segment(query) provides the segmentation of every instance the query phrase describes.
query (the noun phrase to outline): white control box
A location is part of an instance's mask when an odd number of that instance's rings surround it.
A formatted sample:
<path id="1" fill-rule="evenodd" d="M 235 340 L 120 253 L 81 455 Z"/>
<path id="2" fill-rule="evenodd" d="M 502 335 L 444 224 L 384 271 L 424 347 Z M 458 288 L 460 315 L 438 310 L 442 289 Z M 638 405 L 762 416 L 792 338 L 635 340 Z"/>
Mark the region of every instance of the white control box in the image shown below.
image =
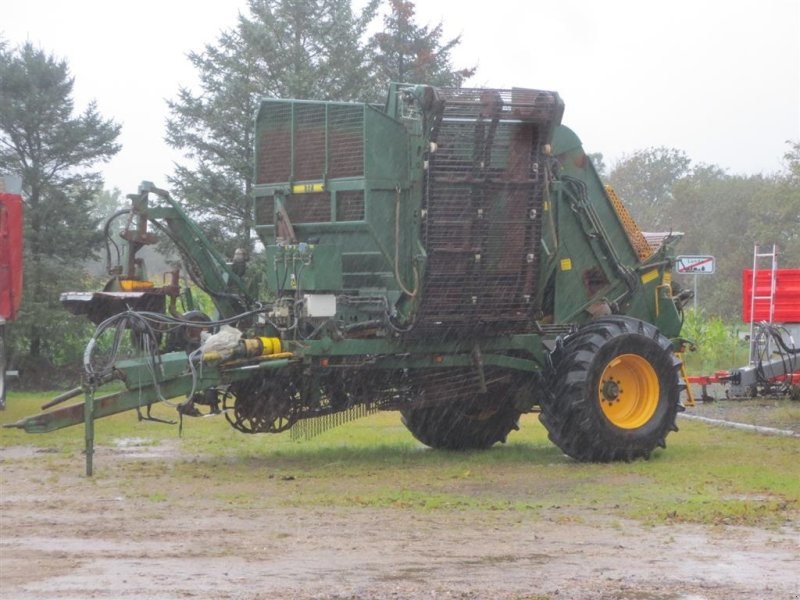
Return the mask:
<path id="1" fill-rule="evenodd" d="M 304 294 L 303 312 L 305 317 L 332 317 L 336 315 L 336 297 L 332 294 Z"/>

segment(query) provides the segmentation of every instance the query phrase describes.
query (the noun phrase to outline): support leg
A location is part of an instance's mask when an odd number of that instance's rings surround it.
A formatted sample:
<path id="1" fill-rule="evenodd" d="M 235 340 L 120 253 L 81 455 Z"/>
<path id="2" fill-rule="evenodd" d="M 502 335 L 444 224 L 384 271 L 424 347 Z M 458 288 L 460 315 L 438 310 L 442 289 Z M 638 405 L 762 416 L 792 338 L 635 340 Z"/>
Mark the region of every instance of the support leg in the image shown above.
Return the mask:
<path id="1" fill-rule="evenodd" d="M 91 477 L 93 473 L 94 432 L 94 388 L 87 387 L 85 393 L 84 413 L 85 429 L 85 450 L 86 472 L 87 477 Z"/>
<path id="2" fill-rule="evenodd" d="M 5 410 L 6 394 L 6 359 L 5 336 L 5 324 L 3 318 L 0 316 L 0 410 Z"/>
<path id="3" fill-rule="evenodd" d="M 690 383 L 688 379 L 688 375 L 683 358 L 683 353 L 677 353 L 678 358 L 681 360 L 680 374 L 686 386 L 687 399 L 685 405 L 693 408 L 696 404 L 692 388 Z"/>

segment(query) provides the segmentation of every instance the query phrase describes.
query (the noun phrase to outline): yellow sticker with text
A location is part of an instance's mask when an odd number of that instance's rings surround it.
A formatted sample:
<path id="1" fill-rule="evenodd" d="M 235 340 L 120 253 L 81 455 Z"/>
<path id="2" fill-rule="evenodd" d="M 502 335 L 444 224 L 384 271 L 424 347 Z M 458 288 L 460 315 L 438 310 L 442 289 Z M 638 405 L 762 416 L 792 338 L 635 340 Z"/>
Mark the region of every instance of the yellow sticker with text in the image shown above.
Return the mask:
<path id="1" fill-rule="evenodd" d="M 565 258 L 560 261 L 560 267 L 562 271 L 568 271 L 572 269 L 572 262 L 570 258 Z"/>
<path id="2" fill-rule="evenodd" d="M 296 184 L 292 186 L 292 193 L 295 194 L 312 193 L 325 191 L 325 185 L 321 182 L 316 183 Z"/>

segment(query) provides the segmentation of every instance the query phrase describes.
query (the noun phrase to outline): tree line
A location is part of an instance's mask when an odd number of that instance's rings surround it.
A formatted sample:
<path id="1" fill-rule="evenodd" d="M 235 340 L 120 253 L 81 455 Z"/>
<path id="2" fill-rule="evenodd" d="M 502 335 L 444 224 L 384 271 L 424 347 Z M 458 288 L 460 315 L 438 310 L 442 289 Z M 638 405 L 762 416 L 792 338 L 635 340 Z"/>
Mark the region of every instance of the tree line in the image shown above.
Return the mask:
<path id="1" fill-rule="evenodd" d="M 267 96 L 324 100 L 380 102 L 390 81 L 411 81 L 458 88 L 474 74 L 475 67 L 454 67 L 451 56 L 461 37 L 445 38 L 442 24 L 419 25 L 411 0 L 371 0 L 357 13 L 349 0 L 250 0 L 232 27 L 222 30 L 216 39 L 187 56 L 199 77 L 199 87 L 180 86 L 168 102 L 169 115 L 164 132 L 166 143 L 185 155 L 168 180 L 171 189 L 225 253 L 250 244 L 253 155 L 252 117 L 261 98 Z M 104 190 L 99 168 L 119 151 L 120 124 L 100 114 L 94 102 L 77 114 L 72 95 L 74 81 L 66 61 L 28 43 L 14 49 L 0 39 L 0 171 L 22 175 L 26 217 L 24 306 L 11 332 L 17 359 L 35 370 L 79 359 L 90 326 L 85 320 L 68 316 L 57 303 L 60 291 L 97 288 L 99 282 L 90 279 L 81 265 L 98 254 L 103 219 L 113 210 L 118 194 Z M 738 316 L 740 269 L 752 262 L 752 242 L 778 242 L 786 264 L 800 265 L 800 147 L 796 142 L 787 150 L 785 171 L 772 175 L 733 176 L 714 166 L 693 163 L 682 150 L 652 147 L 621 158 L 607 173 L 600 155 L 594 156 L 602 176 L 612 184 L 645 230 L 679 230 L 686 233 L 682 248 L 688 254 L 715 254 L 719 273 L 700 282 L 703 304 L 729 319 Z"/>
<path id="2" fill-rule="evenodd" d="M 697 275 L 698 308 L 729 323 L 740 320 L 742 310 L 742 269 L 752 268 L 754 247 L 778 245 L 778 268 L 800 268 L 800 141 L 787 141 L 782 170 L 776 173 L 749 175 L 729 174 L 716 165 L 695 164 L 683 150 L 661 147 L 643 149 L 621 158 L 605 176 L 625 203 L 642 230 L 683 232 L 684 237 L 677 249 L 681 255 L 714 255 L 716 270 L 714 275 Z M 676 284 L 692 289 L 694 276 L 676 276 Z M 759 268 L 767 266 L 762 259 Z"/>

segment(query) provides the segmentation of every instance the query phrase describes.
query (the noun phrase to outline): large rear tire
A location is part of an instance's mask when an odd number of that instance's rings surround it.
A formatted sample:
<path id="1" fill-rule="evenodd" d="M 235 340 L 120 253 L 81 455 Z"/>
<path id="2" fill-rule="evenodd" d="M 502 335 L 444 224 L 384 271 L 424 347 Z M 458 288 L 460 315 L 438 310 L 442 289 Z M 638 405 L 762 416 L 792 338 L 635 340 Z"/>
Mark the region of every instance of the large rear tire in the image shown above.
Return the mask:
<path id="1" fill-rule="evenodd" d="M 496 407 L 488 407 L 462 401 L 455 401 L 448 404 L 401 409 L 403 423 L 417 440 L 432 448 L 455 450 L 486 449 L 498 442 L 505 443 L 508 434 L 513 430 L 520 429 L 518 424 L 520 413 L 509 402 Z"/>
<path id="2" fill-rule="evenodd" d="M 677 431 L 675 420 L 680 407 L 680 362 L 674 354 L 671 342 L 651 324 L 625 316 L 611 316 L 593 321 L 568 338 L 553 355 L 555 373 L 550 394 L 545 394 L 541 401 L 540 420 L 548 431 L 550 440 L 569 456 L 581 461 L 605 462 L 648 458 L 656 447 L 666 447 L 665 439 L 671 431 Z"/>

